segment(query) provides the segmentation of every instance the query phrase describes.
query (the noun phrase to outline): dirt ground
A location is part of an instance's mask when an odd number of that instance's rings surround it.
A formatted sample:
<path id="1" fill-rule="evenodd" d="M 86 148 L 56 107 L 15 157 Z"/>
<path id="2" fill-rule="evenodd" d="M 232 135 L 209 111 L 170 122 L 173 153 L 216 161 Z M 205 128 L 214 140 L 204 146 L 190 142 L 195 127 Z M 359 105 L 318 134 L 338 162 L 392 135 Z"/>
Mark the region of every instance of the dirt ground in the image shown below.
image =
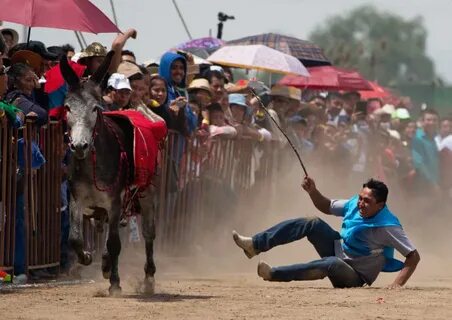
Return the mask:
<path id="1" fill-rule="evenodd" d="M 379 287 L 352 289 L 332 289 L 327 281 L 312 283 L 270 283 L 259 281 L 254 274 L 223 274 L 210 277 L 197 278 L 186 274 L 168 274 L 158 279 L 156 294 L 152 296 L 138 295 L 130 284 L 123 286 L 122 297 L 112 298 L 106 296 L 107 283 L 103 281 L 73 285 L 50 286 L 2 291 L 0 305 L 2 319 L 56 319 L 60 320 L 79 319 L 205 319 L 398 319 L 452 319 L 452 278 L 438 278 L 431 282 L 414 281 L 409 287 L 401 290 L 389 290 Z"/>
<path id="2" fill-rule="evenodd" d="M 257 197 L 242 209 L 238 218 L 221 227 L 199 230 L 199 239 L 190 245 L 196 249 L 182 258 L 166 257 L 156 252 L 156 293 L 152 296 L 141 295 L 137 289 L 143 276 L 144 250 L 124 247 L 120 259 L 120 274 L 123 291 L 120 297 L 112 298 L 107 295 L 108 282 L 100 278 L 100 266 L 96 264 L 84 269 L 82 282 L 53 283 L 23 288 L 0 288 L 0 320 L 21 319 L 45 320 L 100 319 L 147 319 L 337 319 L 452 319 L 452 259 L 450 255 L 450 210 L 445 205 L 442 213 L 420 210 L 417 215 L 410 209 L 399 207 L 396 195 L 391 199 L 390 204 L 402 220 L 405 230 L 421 254 L 421 261 L 415 273 L 404 289 L 390 290 L 384 288 L 394 280 L 395 274 L 381 274 L 372 287 L 353 289 L 333 289 L 328 281 L 279 283 L 262 281 L 255 273 L 259 258 L 273 265 L 291 264 L 316 259 L 316 253 L 306 240 L 275 248 L 249 261 L 233 243 L 230 231 L 234 229 L 243 234 L 250 235 L 281 220 L 302 215 L 317 214 L 306 195 L 300 194 L 298 183 L 287 183 L 289 191 L 279 190 L 279 201 L 269 209 L 270 215 L 263 213 L 266 202 Z M 340 218 L 322 216 L 337 230 L 340 226 Z M 337 195 L 338 189 L 344 196 L 349 195 L 347 191 L 331 187 L 326 190 L 327 195 Z M 323 190 L 330 185 L 319 179 L 318 186 Z"/>

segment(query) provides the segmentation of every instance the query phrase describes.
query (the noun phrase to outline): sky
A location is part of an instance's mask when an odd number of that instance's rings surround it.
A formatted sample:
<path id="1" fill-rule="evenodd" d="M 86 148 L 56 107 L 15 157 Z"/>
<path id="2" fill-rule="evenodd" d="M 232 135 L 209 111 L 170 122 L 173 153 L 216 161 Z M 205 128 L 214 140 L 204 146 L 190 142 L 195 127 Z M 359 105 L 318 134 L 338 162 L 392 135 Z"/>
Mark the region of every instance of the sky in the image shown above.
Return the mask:
<path id="1" fill-rule="evenodd" d="M 214 37 L 217 31 L 217 15 L 219 11 L 235 16 L 235 20 L 228 20 L 224 26 L 223 39 L 230 40 L 250 35 L 271 32 L 275 32 L 293 36 L 303 39 L 307 39 L 311 31 L 323 24 L 332 16 L 338 14 L 345 14 L 360 5 L 371 4 L 381 10 L 397 14 L 408 19 L 421 15 L 428 33 L 427 54 L 435 62 L 436 72 L 448 82 L 452 84 L 452 42 L 449 35 L 452 25 L 450 15 L 452 11 L 452 0 L 376 0 L 372 1 L 360 0 L 222 0 L 176 0 L 193 38 L 208 36 L 210 31 Z M 118 18 L 118 25 L 122 31 L 133 27 L 139 32 L 136 40 L 130 39 L 125 48 L 135 51 L 139 62 L 160 56 L 166 50 L 189 39 L 173 5 L 172 0 L 113 0 Z M 48 46 L 69 43 L 79 48 L 74 33 L 70 31 L 40 28 L 32 29 L 31 40 L 42 40 Z M 88 42 L 99 41 L 106 45 L 112 41 L 114 34 L 93 35 L 83 34 Z M 112 19 L 113 17 L 109 0 L 90 0 Z M 23 34 L 21 26 L 5 23 L 5 26 L 13 26 Z"/>

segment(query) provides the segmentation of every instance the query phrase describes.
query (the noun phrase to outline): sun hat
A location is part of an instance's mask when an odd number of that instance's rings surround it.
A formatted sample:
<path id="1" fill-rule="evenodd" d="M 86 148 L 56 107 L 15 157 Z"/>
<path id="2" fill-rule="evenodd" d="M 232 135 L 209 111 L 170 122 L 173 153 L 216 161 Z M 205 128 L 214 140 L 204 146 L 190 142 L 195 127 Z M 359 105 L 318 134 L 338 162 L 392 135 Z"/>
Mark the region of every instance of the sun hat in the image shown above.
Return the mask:
<path id="1" fill-rule="evenodd" d="M 229 97 L 229 104 L 232 105 L 238 105 L 243 107 L 248 108 L 248 106 L 246 103 L 246 96 L 242 94 L 230 94 Z"/>
<path id="2" fill-rule="evenodd" d="M 297 88 L 288 86 L 287 86 L 276 85 L 271 88 L 270 95 L 273 96 L 279 96 L 299 101 L 301 101 L 301 90 Z"/>
<path id="3" fill-rule="evenodd" d="M 187 89 L 188 93 L 189 92 L 197 90 L 203 90 L 208 92 L 211 97 L 212 95 L 212 93 L 208 80 L 203 78 L 198 78 L 200 79 L 195 79 L 192 81 Z"/>

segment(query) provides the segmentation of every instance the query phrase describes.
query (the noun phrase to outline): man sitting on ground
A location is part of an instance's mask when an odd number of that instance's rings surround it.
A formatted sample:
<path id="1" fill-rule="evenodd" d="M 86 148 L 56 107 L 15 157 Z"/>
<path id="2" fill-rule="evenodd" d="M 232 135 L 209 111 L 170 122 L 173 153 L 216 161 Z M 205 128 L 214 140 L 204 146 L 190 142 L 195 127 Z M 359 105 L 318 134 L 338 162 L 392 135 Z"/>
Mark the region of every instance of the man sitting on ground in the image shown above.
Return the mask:
<path id="1" fill-rule="evenodd" d="M 340 233 L 334 230 L 325 222 L 319 218 L 301 218 L 284 221 L 252 237 L 243 237 L 233 230 L 233 238 L 237 245 L 244 250 L 247 257 L 251 258 L 259 253 L 267 251 L 276 246 L 292 242 L 306 237 L 313 245 L 322 259 L 307 263 L 287 266 L 273 267 L 264 262 L 258 262 L 258 275 L 268 281 L 316 280 L 328 277 L 334 287 L 342 288 L 347 287 L 360 287 L 366 284 L 371 285 L 381 271 L 388 272 L 401 271 L 389 288 L 395 288 L 403 286 L 413 274 L 420 259 L 418 252 L 407 237 L 397 217 L 391 213 L 386 204 L 388 189 L 383 182 L 371 179 L 365 183 L 359 194 L 348 200 L 331 200 L 322 195 L 318 190 L 313 179 L 306 177 L 303 182 L 303 188 L 309 195 L 317 209 L 324 213 L 343 217 L 342 229 Z M 393 258 L 394 248 L 407 258 L 404 263 Z"/>

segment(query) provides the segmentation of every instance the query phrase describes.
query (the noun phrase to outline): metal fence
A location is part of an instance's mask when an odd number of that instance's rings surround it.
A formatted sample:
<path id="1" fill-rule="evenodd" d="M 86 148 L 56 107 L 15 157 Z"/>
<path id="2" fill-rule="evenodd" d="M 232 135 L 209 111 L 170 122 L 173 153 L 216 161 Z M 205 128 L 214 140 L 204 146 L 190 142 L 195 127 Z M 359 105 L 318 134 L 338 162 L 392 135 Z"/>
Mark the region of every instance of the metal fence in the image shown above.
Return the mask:
<path id="1" fill-rule="evenodd" d="M 40 128 L 34 125 L 33 120 L 27 120 L 25 126 L 19 129 L 14 128 L 9 125 L 6 116 L 0 118 L 0 136 L 1 163 L 0 167 L 1 185 L 0 242 L 0 268 L 7 270 L 13 269 L 14 261 L 16 218 L 16 197 L 23 192 L 24 203 L 24 224 L 26 265 L 27 269 L 33 269 L 46 267 L 59 266 L 60 258 L 60 225 L 61 221 L 60 208 L 60 191 L 62 176 L 61 166 L 63 147 L 63 132 L 61 122 L 52 122 Z M 39 169 L 32 169 L 33 142 L 38 145 L 46 161 Z M 18 164 L 18 140 L 23 138 L 23 168 Z"/>
<path id="2" fill-rule="evenodd" d="M 153 198 L 142 200 L 155 202 L 155 213 L 157 232 L 157 250 L 166 254 L 178 254 L 185 251 L 196 237 L 199 231 L 230 218 L 236 214 L 236 210 L 242 199 L 259 188 L 259 192 L 264 192 L 267 201 L 271 201 L 273 182 L 276 176 L 277 148 L 276 142 L 260 142 L 244 139 L 213 139 L 203 136 L 187 139 L 176 132 L 170 132 L 165 144 L 159 155 L 158 184 Z M 0 120 L 0 149 L 1 153 L 0 170 L 1 187 L 0 220 L 0 269 L 13 270 L 14 259 L 16 208 L 17 190 L 24 196 L 24 221 L 26 249 L 26 263 L 28 270 L 46 267 L 58 267 L 60 262 L 61 226 L 61 194 L 62 172 L 61 165 L 65 149 L 62 124 L 58 122 L 51 122 L 40 128 L 36 127 L 31 120 L 27 120 L 25 126 L 19 129 L 12 128 L 4 115 Z M 103 246 L 104 237 L 98 233 L 92 220 L 86 218 L 84 228 L 85 248 L 100 253 Z M 33 143 L 37 144 L 47 162 L 38 169 L 33 169 L 32 164 Z M 23 148 L 24 167 L 19 171 L 18 156 L 18 141 L 22 137 L 24 141 Z M 18 182 L 18 177 L 23 171 L 22 178 Z"/>

